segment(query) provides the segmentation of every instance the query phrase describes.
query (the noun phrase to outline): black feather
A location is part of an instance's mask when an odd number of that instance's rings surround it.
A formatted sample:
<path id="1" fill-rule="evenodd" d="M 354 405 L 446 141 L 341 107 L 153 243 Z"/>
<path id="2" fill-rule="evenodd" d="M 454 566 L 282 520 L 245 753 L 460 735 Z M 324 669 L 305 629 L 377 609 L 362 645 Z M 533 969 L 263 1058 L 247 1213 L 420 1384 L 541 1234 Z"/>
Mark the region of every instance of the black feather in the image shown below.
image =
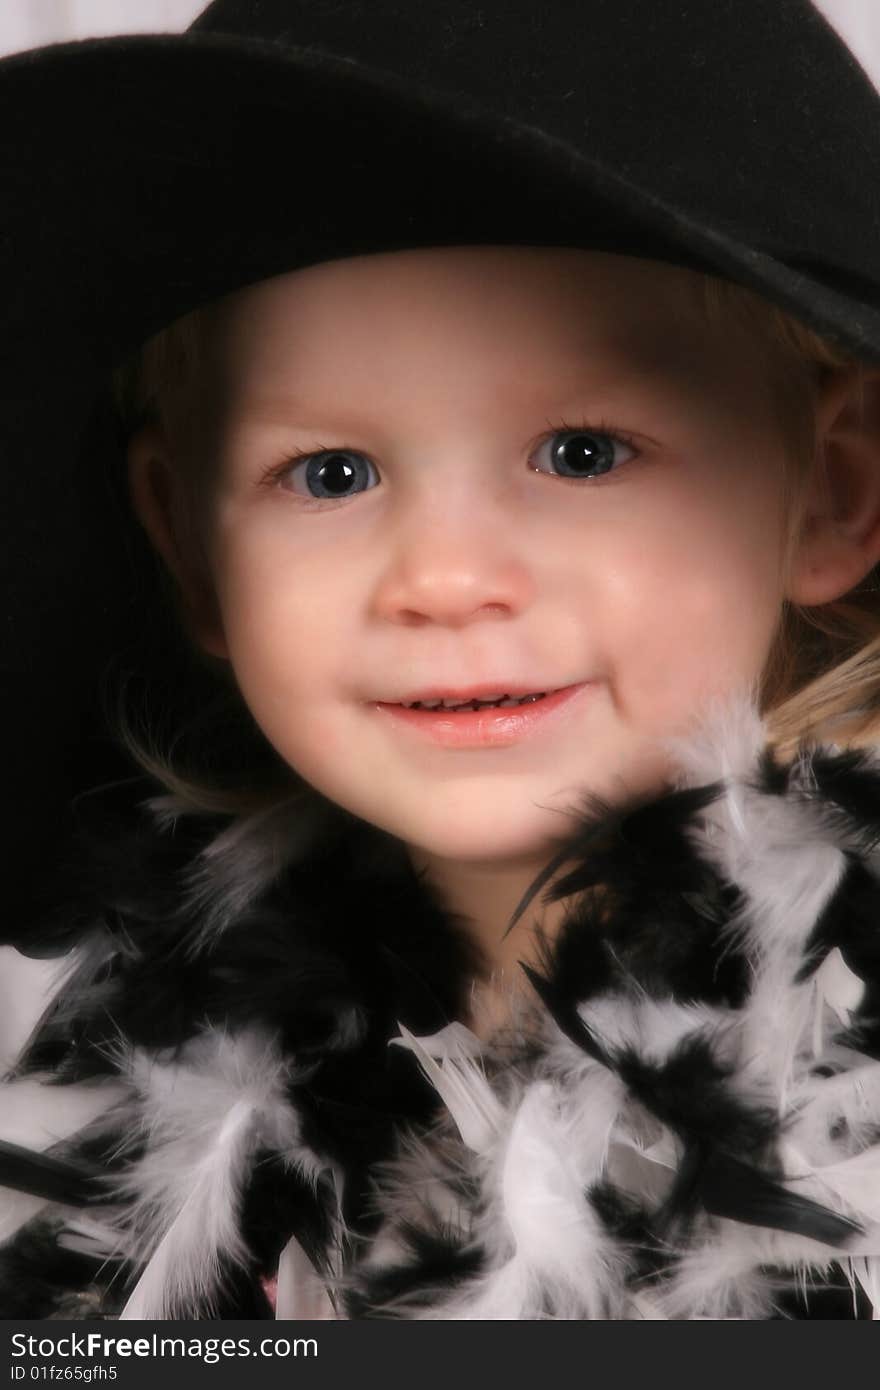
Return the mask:
<path id="1" fill-rule="evenodd" d="M 479 1274 L 485 1265 L 485 1253 L 479 1246 L 463 1244 L 459 1236 L 437 1222 L 428 1229 L 402 1223 L 399 1232 L 409 1247 L 411 1258 L 374 1270 L 362 1270 L 357 1283 L 345 1291 L 344 1302 L 347 1316 L 352 1319 L 379 1318 L 395 1315 L 384 1310 L 387 1304 L 403 1298 L 409 1308 L 417 1309 L 427 1306 L 442 1292 L 451 1290 Z"/>
<path id="2" fill-rule="evenodd" d="M 578 1013 L 567 996 L 561 996 L 552 983 L 544 979 L 527 963 L 520 960 L 519 964 L 559 1028 L 574 1044 L 603 1065 L 609 1065 L 608 1054 L 595 1037 Z"/>
<path id="3" fill-rule="evenodd" d="M 846 819 L 846 828 L 857 835 L 862 853 L 870 852 L 880 841 L 880 770 L 873 755 L 864 749 L 853 748 L 834 753 L 826 749 L 815 750 L 810 757 L 811 776 L 815 786 L 814 799 L 842 812 Z"/>
<path id="4" fill-rule="evenodd" d="M 708 1156 L 701 1170 L 700 1195 L 704 1208 L 712 1214 L 748 1224 L 781 1230 L 804 1236 L 834 1247 L 843 1247 L 864 1229 L 859 1224 L 793 1192 L 763 1173 L 731 1156 L 715 1151 Z"/>
<path id="5" fill-rule="evenodd" d="M 610 1063 L 641 1103 L 687 1142 L 698 1140 L 714 1149 L 717 1145 L 737 1153 L 757 1154 L 765 1151 L 777 1132 L 778 1117 L 770 1108 L 746 1104 L 733 1089 L 730 1069 L 719 1061 L 706 1038 L 699 1034 L 684 1039 L 663 1062 L 650 1062 L 628 1047 L 610 1055 Z"/>
<path id="6" fill-rule="evenodd" d="M 57 1203 L 78 1206 L 85 1206 L 98 1195 L 97 1185 L 101 1171 L 78 1162 L 35 1151 L 4 1141 L 0 1141 L 0 1185 Z"/>

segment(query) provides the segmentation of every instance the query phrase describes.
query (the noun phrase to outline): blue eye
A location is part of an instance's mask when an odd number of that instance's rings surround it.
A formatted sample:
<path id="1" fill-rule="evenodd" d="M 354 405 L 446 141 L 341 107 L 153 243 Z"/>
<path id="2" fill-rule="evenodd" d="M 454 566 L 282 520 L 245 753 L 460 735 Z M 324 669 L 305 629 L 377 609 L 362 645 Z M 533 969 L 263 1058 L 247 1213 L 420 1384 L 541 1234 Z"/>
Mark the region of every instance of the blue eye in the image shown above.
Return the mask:
<path id="1" fill-rule="evenodd" d="M 296 452 L 265 470 L 262 481 L 267 484 L 276 483 L 302 497 L 314 500 L 345 500 L 375 487 L 381 480 L 375 465 L 359 450 L 344 448 L 320 448 L 311 452 Z M 565 426 L 546 437 L 529 459 L 538 459 L 534 471 L 551 473 L 571 480 L 592 480 L 612 471 L 639 453 L 633 442 L 625 435 L 607 429 Z"/>
<path id="2" fill-rule="evenodd" d="M 290 468 L 287 475 L 293 483 L 292 490 L 303 495 L 323 499 L 343 499 L 357 494 L 375 485 L 379 480 L 375 466 L 363 455 L 353 450 L 341 449 L 322 451 L 304 456 Z"/>
<path id="3" fill-rule="evenodd" d="M 567 429 L 555 433 L 542 443 L 536 456 L 550 462 L 548 466 L 536 466 L 536 471 L 556 473 L 569 479 L 591 479 L 609 472 L 635 455 L 636 451 L 625 439 L 601 430 Z"/>

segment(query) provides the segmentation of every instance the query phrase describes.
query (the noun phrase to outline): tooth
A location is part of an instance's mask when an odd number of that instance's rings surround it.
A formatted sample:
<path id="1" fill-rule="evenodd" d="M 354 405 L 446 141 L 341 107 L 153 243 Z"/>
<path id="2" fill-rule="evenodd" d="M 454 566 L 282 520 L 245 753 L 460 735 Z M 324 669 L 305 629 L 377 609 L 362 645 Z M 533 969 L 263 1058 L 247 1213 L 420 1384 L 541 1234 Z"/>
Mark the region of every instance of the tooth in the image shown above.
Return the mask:
<path id="1" fill-rule="evenodd" d="M 536 702 L 546 697 L 546 691 L 519 697 L 514 697 L 504 694 L 478 699 L 465 700 L 439 699 L 411 702 L 405 706 L 411 708 L 431 710 L 443 709 L 449 711 L 474 711 L 490 707 L 510 708 L 519 705 Z"/>

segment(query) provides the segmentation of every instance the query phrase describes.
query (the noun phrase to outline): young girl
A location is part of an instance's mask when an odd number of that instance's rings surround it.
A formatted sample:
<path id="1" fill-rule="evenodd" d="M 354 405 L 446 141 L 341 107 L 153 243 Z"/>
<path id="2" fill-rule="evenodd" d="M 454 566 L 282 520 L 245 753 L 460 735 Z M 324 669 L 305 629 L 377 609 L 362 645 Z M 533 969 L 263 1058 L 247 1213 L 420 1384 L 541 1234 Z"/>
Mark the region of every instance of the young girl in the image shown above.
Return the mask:
<path id="1" fill-rule="evenodd" d="M 6 952 L 17 1008 L 6 1031 L 2 1295 L 7 1316 L 553 1318 L 871 1317 L 880 1306 L 880 966 L 876 928 L 880 770 L 875 753 L 880 505 L 880 332 L 864 299 L 813 283 L 817 311 L 778 266 L 733 273 L 730 245 L 709 274 L 686 231 L 675 254 L 667 225 L 634 245 L 624 216 L 597 236 L 404 239 L 339 248 L 236 280 L 163 323 L 113 375 L 133 518 L 150 541 L 190 648 L 192 679 L 208 680 L 241 730 L 240 766 L 217 773 L 216 749 L 201 724 L 200 771 L 141 737 L 122 708 L 117 732 L 147 776 L 83 799 L 68 894 L 42 928 L 68 951 L 49 960 Z M 841 60 L 828 32 L 799 12 L 795 31 L 826 60 Z M 621 15 L 597 6 L 611 52 Z M 683 40 L 664 6 L 667 54 Z M 869 98 L 852 71 L 853 105 Z"/>

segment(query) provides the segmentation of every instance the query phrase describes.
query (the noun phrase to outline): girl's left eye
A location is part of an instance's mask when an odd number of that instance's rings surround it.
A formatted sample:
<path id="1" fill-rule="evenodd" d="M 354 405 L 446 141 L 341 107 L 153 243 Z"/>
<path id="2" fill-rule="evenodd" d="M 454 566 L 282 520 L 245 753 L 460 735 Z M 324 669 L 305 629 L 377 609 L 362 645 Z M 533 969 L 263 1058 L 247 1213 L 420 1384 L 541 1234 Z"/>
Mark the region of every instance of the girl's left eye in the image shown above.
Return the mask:
<path id="1" fill-rule="evenodd" d="M 636 455 L 637 451 L 632 442 L 624 437 L 599 429 L 565 428 L 546 438 L 531 457 L 540 461 L 535 467 L 535 471 L 554 473 L 570 479 L 592 479 L 608 473 Z"/>

